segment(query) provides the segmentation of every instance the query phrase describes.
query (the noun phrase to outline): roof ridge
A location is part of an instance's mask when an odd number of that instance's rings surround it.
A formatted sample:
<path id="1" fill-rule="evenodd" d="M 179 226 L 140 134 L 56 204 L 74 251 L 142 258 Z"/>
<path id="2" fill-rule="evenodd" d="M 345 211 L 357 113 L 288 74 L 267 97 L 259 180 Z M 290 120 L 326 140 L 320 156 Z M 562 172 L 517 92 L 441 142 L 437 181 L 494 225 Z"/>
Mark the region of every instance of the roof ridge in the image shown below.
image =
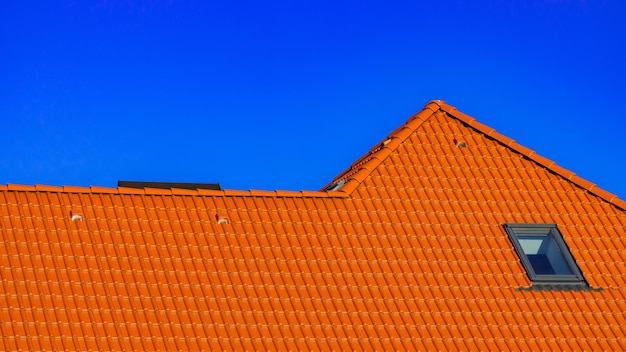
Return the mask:
<path id="1" fill-rule="evenodd" d="M 622 200 L 615 195 L 598 187 L 591 182 L 577 175 L 573 172 L 558 165 L 553 161 L 538 154 L 534 151 L 524 146 L 519 144 L 512 139 L 498 132 L 494 129 L 479 122 L 475 119 L 457 110 L 456 108 L 441 101 L 436 101 L 442 111 L 450 116 L 459 120 L 470 127 L 518 153 L 568 181 L 596 196 L 626 211 L 626 201 Z"/>
<path id="2" fill-rule="evenodd" d="M 276 190 L 272 191 L 260 190 L 241 190 L 225 189 L 219 190 L 203 189 L 189 190 L 191 189 L 173 188 L 167 189 L 146 187 L 141 189 L 128 187 L 111 187 L 91 186 L 87 187 L 79 186 L 55 186 L 36 184 L 38 185 L 7 184 L 5 185 L 0 185 L 0 191 L 37 192 L 64 193 L 113 194 L 130 195 L 134 194 L 145 195 L 187 195 L 232 197 L 236 196 L 247 197 L 272 197 L 295 198 L 342 198 L 347 196 L 347 193 L 342 191 L 314 191 L 304 190 L 298 191 Z"/>
<path id="3" fill-rule="evenodd" d="M 459 111 L 454 107 L 440 100 L 432 100 L 425 105 L 423 109 L 413 115 L 403 124 L 392 132 L 383 140 L 354 162 L 319 191 L 253 190 L 210 189 L 154 188 L 107 187 L 93 186 L 86 187 L 76 186 L 62 186 L 10 184 L 0 185 L 0 191 L 27 191 L 69 193 L 82 193 L 101 194 L 105 193 L 124 194 L 165 195 L 188 195 L 234 197 L 281 197 L 298 198 L 302 197 L 315 198 L 341 198 L 349 196 L 375 169 L 413 133 L 432 116 L 438 112 L 444 113 L 451 117 L 460 121 L 469 127 L 522 155 L 553 173 L 596 196 L 621 209 L 626 211 L 626 201 L 620 199 L 615 195 L 600 188 L 588 181 L 528 148 L 519 144 L 512 139 L 499 133 L 494 129 L 479 122 L 474 118 Z M 342 181 L 341 187 L 335 187 Z"/>

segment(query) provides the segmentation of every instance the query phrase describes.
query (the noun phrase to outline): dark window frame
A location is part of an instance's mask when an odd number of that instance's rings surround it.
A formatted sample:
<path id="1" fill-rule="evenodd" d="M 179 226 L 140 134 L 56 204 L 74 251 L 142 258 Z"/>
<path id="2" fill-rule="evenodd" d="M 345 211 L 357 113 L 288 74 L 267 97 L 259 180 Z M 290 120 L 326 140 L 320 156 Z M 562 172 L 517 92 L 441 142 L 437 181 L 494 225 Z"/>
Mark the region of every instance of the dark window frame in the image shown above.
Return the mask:
<path id="1" fill-rule="evenodd" d="M 508 235 L 519 258 L 528 275 L 529 279 L 534 283 L 558 284 L 561 283 L 574 283 L 587 284 L 560 232 L 555 224 L 533 224 L 511 223 L 505 223 L 503 226 Z M 539 237 L 551 236 L 553 241 L 557 246 L 571 274 L 545 274 L 537 273 L 523 247 L 519 240 L 521 236 L 528 238 L 535 236 Z"/>

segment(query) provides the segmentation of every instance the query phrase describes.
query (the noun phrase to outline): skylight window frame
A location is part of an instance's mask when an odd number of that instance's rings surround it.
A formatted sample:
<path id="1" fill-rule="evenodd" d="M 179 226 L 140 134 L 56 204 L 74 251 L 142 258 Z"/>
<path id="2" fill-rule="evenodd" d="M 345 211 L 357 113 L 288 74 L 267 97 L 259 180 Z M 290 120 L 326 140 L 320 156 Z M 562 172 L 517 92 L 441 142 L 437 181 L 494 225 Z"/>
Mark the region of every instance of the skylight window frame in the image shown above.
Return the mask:
<path id="1" fill-rule="evenodd" d="M 535 224 L 513 223 L 505 223 L 503 226 L 508 235 L 529 278 L 533 283 L 542 284 L 587 284 L 582 274 L 560 232 L 555 224 Z M 572 274 L 562 275 L 564 274 L 537 274 L 532 264 L 519 239 L 522 236 L 534 236 L 541 237 L 549 235 L 557 246 L 564 260 Z"/>

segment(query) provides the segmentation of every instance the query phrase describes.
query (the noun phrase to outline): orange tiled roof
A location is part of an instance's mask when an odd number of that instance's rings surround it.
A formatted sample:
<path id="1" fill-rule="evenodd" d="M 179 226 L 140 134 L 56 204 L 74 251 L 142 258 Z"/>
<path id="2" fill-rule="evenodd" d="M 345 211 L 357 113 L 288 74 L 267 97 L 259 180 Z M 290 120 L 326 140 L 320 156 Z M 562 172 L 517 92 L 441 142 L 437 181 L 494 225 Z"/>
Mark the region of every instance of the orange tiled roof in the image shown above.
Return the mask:
<path id="1" fill-rule="evenodd" d="M 57 187 L 8 185 L 0 187 L 0 350 L 518 350 L 626 350 L 626 229 L 626 203 L 443 103 L 434 100 L 324 188 L 345 180 L 345 184 L 331 191 L 310 192 Z M 501 224 L 506 223 L 556 223 L 592 290 L 523 290 L 532 285 Z M 82 216 L 73 222 L 70 214 Z"/>

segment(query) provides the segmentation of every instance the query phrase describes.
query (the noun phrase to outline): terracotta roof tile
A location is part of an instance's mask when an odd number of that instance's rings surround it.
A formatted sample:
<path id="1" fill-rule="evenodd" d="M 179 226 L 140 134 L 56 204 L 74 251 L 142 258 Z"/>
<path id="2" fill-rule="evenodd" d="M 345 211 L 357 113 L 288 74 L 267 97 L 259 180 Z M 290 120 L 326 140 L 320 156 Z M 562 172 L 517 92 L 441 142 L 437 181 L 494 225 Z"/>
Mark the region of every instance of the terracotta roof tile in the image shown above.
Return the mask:
<path id="1" fill-rule="evenodd" d="M 347 350 L 620 350 L 626 348 L 625 319 L 626 218 L 624 202 L 444 103 L 439 101 L 430 103 L 328 184 L 346 180 L 337 190 L 320 192 L 153 189 L 0 185 L 0 318 L 4 338 L 0 340 L 0 349 L 9 350 Z M 533 287 L 509 239 L 500 224 L 505 223 L 556 223 L 591 289 L 571 291 L 558 285 Z M 72 220 L 70 214 L 81 214 L 82 220 Z M 458 147 L 453 140 L 466 142 L 466 147 Z"/>

